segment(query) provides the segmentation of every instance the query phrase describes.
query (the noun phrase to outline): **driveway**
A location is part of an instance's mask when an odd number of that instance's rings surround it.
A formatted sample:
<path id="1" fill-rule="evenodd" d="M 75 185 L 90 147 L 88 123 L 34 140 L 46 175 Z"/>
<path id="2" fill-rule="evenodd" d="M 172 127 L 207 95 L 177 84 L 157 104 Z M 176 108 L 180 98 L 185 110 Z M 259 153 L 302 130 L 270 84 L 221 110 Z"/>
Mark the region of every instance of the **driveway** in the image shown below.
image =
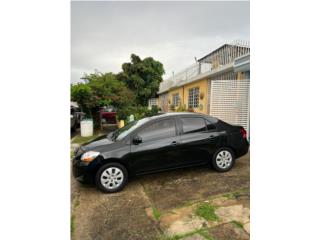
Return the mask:
<path id="1" fill-rule="evenodd" d="M 88 239 L 121 240 L 184 239 L 188 240 L 197 239 L 249 239 L 249 207 L 249 188 L 250 176 L 249 171 L 250 161 L 249 154 L 237 160 L 233 170 L 226 173 L 219 173 L 204 167 L 191 168 L 162 173 L 136 177 L 132 179 L 122 192 L 111 194 L 103 194 L 97 191 L 95 187 L 81 185 L 72 178 L 72 239 L 76 240 L 80 239 L 84 240 Z M 215 220 L 208 218 L 206 214 L 206 206 L 216 216 Z M 204 210 L 204 215 L 201 215 L 200 209 Z"/>

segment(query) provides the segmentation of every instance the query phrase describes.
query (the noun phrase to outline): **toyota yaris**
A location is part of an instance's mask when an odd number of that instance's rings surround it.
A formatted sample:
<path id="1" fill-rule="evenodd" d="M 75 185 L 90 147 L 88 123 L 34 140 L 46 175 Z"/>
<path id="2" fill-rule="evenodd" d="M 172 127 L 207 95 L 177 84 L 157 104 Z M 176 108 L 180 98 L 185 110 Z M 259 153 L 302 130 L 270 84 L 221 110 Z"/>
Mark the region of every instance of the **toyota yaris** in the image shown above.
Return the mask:
<path id="1" fill-rule="evenodd" d="M 249 145 L 247 139 L 247 134 L 244 128 L 240 126 L 233 126 L 213 117 L 201 114 L 191 113 L 166 113 L 132 122 L 121 128 L 105 136 L 100 137 L 89 143 L 76 149 L 73 161 L 73 175 L 79 181 L 85 183 L 93 183 L 102 191 L 108 193 L 120 191 L 126 185 L 129 176 L 151 173 L 192 166 L 206 165 L 210 166 L 219 172 L 226 172 L 232 168 L 236 159 L 242 156 L 248 152 Z"/>

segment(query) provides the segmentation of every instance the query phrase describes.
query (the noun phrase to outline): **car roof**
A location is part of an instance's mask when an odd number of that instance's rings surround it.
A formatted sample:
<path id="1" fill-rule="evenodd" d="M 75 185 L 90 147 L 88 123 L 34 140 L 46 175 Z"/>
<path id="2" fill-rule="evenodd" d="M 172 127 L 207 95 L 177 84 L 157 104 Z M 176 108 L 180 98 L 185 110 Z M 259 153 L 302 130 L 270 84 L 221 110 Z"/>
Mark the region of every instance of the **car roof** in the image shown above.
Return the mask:
<path id="1" fill-rule="evenodd" d="M 219 120 L 211 116 L 200 113 L 188 112 L 170 112 L 168 113 L 160 113 L 156 115 L 149 118 L 150 120 L 154 120 L 168 117 L 172 117 L 187 116 L 195 116 L 209 118 L 214 119 L 215 121 Z"/>
<path id="2" fill-rule="evenodd" d="M 160 119 L 164 119 L 172 117 L 189 116 L 202 117 L 206 119 L 211 122 L 215 123 L 219 121 L 219 119 L 211 116 L 200 113 L 186 112 L 172 112 L 168 113 L 159 113 L 156 115 L 150 117 L 146 117 L 136 121 L 143 121 L 143 123 L 137 128 L 127 136 L 124 138 L 127 138 L 128 136 L 132 136 L 134 134 L 146 125 L 156 121 Z"/>

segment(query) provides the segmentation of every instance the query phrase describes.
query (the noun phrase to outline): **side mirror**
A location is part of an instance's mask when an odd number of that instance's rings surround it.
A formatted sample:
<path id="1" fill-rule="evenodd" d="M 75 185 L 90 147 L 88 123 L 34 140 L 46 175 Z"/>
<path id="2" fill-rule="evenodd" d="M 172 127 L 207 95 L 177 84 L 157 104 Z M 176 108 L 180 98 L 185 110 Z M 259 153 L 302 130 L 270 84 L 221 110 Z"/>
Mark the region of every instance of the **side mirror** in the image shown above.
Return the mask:
<path id="1" fill-rule="evenodd" d="M 132 142 L 133 142 L 134 145 L 138 145 L 138 144 L 142 143 L 142 138 L 141 137 L 137 135 L 137 136 L 134 137 Z"/>

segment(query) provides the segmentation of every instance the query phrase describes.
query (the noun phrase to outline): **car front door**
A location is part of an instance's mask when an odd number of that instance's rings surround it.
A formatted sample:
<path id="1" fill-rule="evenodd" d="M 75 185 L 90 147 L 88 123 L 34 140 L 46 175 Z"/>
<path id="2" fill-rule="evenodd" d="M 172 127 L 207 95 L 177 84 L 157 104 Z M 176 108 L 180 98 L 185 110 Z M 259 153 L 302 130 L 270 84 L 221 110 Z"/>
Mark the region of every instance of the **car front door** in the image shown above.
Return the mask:
<path id="1" fill-rule="evenodd" d="M 185 165 L 196 164 L 203 164 L 207 162 L 211 159 L 213 150 L 215 147 L 217 139 L 217 136 L 212 129 L 208 129 L 207 124 L 205 119 L 200 117 L 183 117 L 179 119 L 180 123 L 180 128 L 179 126 L 181 137 L 180 144 L 181 152 L 183 156 L 184 162 Z"/>
<path id="2" fill-rule="evenodd" d="M 180 141 L 180 137 L 177 133 L 176 123 L 175 119 L 171 119 L 166 119 L 158 120 L 154 122 L 149 124 L 136 132 L 133 136 L 133 138 L 139 138 L 141 142 L 137 143 L 131 140 L 131 153 L 130 155 L 131 165 L 135 172 L 136 173 L 140 173 L 159 170 L 172 168 L 180 164 L 181 159 L 178 151 L 176 151 L 178 145 Z"/>

